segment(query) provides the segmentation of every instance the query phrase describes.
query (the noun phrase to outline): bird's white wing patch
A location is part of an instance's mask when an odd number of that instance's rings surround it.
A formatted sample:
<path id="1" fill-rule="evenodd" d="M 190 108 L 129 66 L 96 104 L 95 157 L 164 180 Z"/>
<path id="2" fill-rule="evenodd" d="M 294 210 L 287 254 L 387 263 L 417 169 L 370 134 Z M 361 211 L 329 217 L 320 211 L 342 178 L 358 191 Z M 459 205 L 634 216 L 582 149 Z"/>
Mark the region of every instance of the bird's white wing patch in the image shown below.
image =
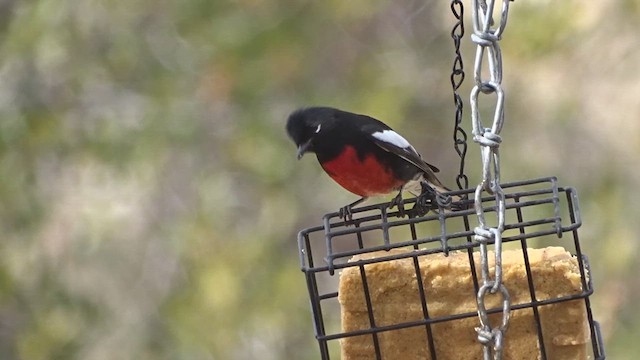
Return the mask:
<path id="1" fill-rule="evenodd" d="M 381 131 L 375 132 L 371 135 L 379 140 L 384 142 L 389 143 L 397 147 L 406 149 L 408 148 L 413 149 L 410 143 L 403 137 L 394 131 L 392 130 L 385 130 Z"/>
<path id="2" fill-rule="evenodd" d="M 393 153 L 413 164 L 427 173 L 431 174 L 435 178 L 434 172 L 439 172 L 438 168 L 425 162 L 424 161 L 414 147 L 402 136 L 390 129 L 380 131 L 378 130 L 369 135 L 373 137 L 372 141 L 378 146 L 386 151 Z"/>

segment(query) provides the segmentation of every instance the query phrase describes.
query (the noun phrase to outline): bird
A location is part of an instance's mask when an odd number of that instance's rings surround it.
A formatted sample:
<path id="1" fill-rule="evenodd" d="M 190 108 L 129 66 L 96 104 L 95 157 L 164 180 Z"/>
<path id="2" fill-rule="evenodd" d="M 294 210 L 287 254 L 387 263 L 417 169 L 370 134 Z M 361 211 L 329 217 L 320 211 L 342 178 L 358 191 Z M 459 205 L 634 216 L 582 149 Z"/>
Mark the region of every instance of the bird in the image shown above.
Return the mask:
<path id="1" fill-rule="evenodd" d="M 413 146 L 405 138 L 381 121 L 369 116 L 349 112 L 330 107 L 305 107 L 294 111 L 289 115 L 286 125 L 286 131 L 297 147 L 297 159 L 301 159 L 306 153 L 315 153 L 318 161 L 323 169 L 331 178 L 345 189 L 359 196 L 358 200 L 339 209 L 338 213 L 340 218 L 351 221 L 354 207 L 371 197 L 385 195 L 398 190 L 398 194 L 389 202 L 389 209 L 397 205 L 400 216 L 404 216 L 404 210 L 402 206 L 402 192 L 406 190 L 417 196 L 419 200 L 416 204 L 432 203 L 437 199 L 440 204 L 451 204 L 452 198 L 441 194 L 450 191 L 435 175 L 440 170 L 435 166 L 425 162 Z"/>

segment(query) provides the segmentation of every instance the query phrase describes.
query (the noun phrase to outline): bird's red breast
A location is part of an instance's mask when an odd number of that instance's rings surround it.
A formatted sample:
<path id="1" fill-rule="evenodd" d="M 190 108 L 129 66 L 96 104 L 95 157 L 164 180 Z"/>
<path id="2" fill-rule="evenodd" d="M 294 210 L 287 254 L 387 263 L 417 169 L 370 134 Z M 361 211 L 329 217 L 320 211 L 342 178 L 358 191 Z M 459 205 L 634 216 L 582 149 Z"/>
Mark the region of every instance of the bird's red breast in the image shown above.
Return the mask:
<path id="1" fill-rule="evenodd" d="M 323 168 L 333 180 L 352 193 L 365 197 L 386 194 L 400 188 L 406 182 L 395 177 L 392 171 L 379 162 L 372 153 L 361 160 L 353 146 L 345 146 L 342 152 L 336 157 L 320 164 Z"/>

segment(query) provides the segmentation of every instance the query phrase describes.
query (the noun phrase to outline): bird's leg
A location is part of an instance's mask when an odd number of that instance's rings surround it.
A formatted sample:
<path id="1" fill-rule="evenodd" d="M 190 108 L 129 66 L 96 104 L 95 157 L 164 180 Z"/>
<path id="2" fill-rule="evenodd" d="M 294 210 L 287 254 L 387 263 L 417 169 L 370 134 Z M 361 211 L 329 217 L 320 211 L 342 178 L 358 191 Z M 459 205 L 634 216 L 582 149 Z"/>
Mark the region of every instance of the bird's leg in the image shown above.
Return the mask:
<path id="1" fill-rule="evenodd" d="M 398 193 L 390 202 L 388 207 L 389 209 L 394 207 L 395 206 L 399 207 L 398 208 L 398 216 L 402 218 L 405 215 L 404 206 L 402 203 L 402 194 L 403 190 L 402 186 L 400 190 Z"/>
<path id="2" fill-rule="evenodd" d="M 367 200 L 367 197 L 363 197 L 358 200 L 339 209 L 338 214 L 339 214 L 339 218 L 343 219 L 346 221 L 351 221 L 352 219 L 352 208 L 366 200 Z"/>

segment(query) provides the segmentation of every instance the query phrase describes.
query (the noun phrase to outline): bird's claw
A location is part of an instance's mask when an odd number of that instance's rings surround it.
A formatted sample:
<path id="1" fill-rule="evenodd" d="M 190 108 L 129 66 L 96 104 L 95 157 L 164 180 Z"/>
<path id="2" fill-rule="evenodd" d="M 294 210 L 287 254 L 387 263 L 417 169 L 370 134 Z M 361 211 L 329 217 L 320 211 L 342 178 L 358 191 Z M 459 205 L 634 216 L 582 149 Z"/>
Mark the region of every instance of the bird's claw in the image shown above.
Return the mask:
<path id="1" fill-rule="evenodd" d="M 402 218 L 405 216 L 405 212 L 404 205 L 402 202 L 402 196 L 401 192 L 389 202 L 388 208 L 390 209 L 394 207 L 395 205 L 398 209 L 398 217 Z"/>
<path id="2" fill-rule="evenodd" d="M 420 195 L 416 200 L 416 202 L 410 211 L 410 217 L 412 218 L 426 215 L 433 207 L 432 203 L 433 203 L 432 199 L 426 196 Z"/>
<path id="3" fill-rule="evenodd" d="M 338 214 L 339 218 L 344 220 L 346 222 L 351 222 L 353 218 L 352 208 L 351 205 L 346 205 L 348 206 L 341 207 L 338 212 Z"/>
<path id="4" fill-rule="evenodd" d="M 440 193 L 436 193 L 435 197 L 436 203 L 437 203 L 439 207 L 446 208 L 451 208 L 452 202 L 452 197 L 449 195 L 442 194 Z"/>
<path id="5" fill-rule="evenodd" d="M 442 208 L 450 208 L 452 203 L 452 197 L 438 192 L 426 182 L 421 182 L 422 190 L 420 195 L 416 198 L 416 202 L 414 206 L 411 210 L 411 216 L 423 216 L 433 209 Z"/>

